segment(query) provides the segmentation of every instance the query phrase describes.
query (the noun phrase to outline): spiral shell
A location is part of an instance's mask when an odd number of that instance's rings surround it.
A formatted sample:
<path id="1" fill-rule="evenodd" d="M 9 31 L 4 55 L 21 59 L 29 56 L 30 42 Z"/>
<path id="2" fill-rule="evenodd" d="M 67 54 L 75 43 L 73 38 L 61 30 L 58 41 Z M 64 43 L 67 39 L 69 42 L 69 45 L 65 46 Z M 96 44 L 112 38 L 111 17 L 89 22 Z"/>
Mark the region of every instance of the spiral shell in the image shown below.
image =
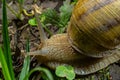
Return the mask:
<path id="1" fill-rule="evenodd" d="M 79 0 L 74 9 L 72 15 L 69 26 L 67 31 L 68 31 L 69 42 L 71 43 L 74 48 L 80 52 L 81 52 L 86 55 L 94 57 L 102 57 L 112 53 L 115 52 L 118 47 L 120 43 L 120 0 Z"/>

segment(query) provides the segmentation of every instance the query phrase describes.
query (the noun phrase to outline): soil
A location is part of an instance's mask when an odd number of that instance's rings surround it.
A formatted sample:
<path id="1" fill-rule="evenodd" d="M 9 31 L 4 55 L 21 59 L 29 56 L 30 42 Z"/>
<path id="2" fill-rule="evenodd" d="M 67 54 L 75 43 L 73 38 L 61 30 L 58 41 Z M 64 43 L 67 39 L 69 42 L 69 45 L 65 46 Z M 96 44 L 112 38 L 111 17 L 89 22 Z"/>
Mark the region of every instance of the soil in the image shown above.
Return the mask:
<path id="1" fill-rule="evenodd" d="M 11 56 L 13 57 L 13 62 L 14 68 L 16 75 L 17 76 L 21 70 L 23 62 L 24 57 L 23 55 L 25 54 L 20 54 L 25 51 L 26 47 L 26 41 L 29 36 L 30 39 L 30 51 L 33 51 L 37 49 L 37 47 L 36 46 L 40 44 L 40 40 L 39 36 L 40 37 L 38 29 L 35 27 L 31 27 L 33 26 L 28 25 L 28 19 L 29 21 L 30 17 L 23 17 L 23 20 L 19 20 L 13 15 L 9 9 L 7 9 L 8 18 L 9 26 L 10 43 L 12 52 L 15 53 Z M 37 5 L 41 6 L 44 8 L 42 9 L 51 8 L 56 9 L 58 11 L 60 6 L 63 4 L 63 0 L 37 0 Z M 120 61 L 117 62 L 109 66 L 110 70 L 109 68 L 109 73 L 111 77 L 108 79 L 113 80 L 120 80 Z M 30 11 L 32 9 L 31 6 L 33 4 L 33 0 L 25 0 L 24 7 L 27 11 Z M 0 46 L 3 43 L 1 34 L 2 20 L 2 15 L 1 0 L 0 1 Z M 15 0 L 8 0 L 8 2 L 7 2 L 12 8 L 13 9 L 16 11 L 18 11 L 19 10 L 17 6 L 18 6 Z M 41 64 L 38 64 L 36 59 L 33 56 L 31 59 L 31 68 L 35 68 L 33 67 L 37 66 Z M 53 26 L 49 26 L 49 28 L 55 35 L 58 29 Z M 101 74 L 96 73 L 94 74 L 96 79 L 94 80 L 100 80 L 99 77 L 101 77 Z M 46 32 L 47 37 L 50 37 L 50 35 Z M 87 77 L 86 75 L 85 77 Z"/>

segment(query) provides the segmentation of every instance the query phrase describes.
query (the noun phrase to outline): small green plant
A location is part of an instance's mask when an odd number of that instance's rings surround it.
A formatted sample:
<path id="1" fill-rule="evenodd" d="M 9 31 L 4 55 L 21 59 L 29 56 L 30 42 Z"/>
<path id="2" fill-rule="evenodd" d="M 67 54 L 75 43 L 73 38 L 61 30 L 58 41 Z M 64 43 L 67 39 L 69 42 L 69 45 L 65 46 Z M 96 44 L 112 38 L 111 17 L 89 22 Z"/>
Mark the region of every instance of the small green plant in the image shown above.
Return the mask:
<path id="1" fill-rule="evenodd" d="M 3 26 L 2 30 L 3 42 L 2 49 L 0 45 L 0 60 L 2 68 L 2 72 L 4 76 L 4 79 L 7 80 L 15 80 L 13 68 L 12 63 L 11 52 L 10 47 L 10 43 L 8 31 L 8 26 L 7 17 L 6 4 L 6 0 L 4 0 L 2 1 L 3 5 L 2 4 L 3 10 L 2 8 L 3 12 L 2 10 L 3 14 L 2 12 L 3 17 L 2 20 Z M 32 72 L 39 71 L 45 73 L 41 76 L 45 79 L 43 80 L 53 80 L 53 78 L 51 72 L 45 68 L 40 68 L 42 67 L 38 68 L 35 68 L 29 72 L 30 57 L 31 56 L 29 56 L 25 57 L 25 58 L 22 71 L 21 72 L 19 80 L 28 80 L 31 73 L 32 75 Z M 27 44 L 26 52 L 29 52 L 29 41 L 28 39 Z"/>
<path id="2" fill-rule="evenodd" d="M 110 80 L 110 71 L 109 73 L 110 67 L 106 67 L 108 68 L 105 68 L 99 71 L 98 73 L 101 74 L 100 79 L 101 80 Z"/>
<path id="3" fill-rule="evenodd" d="M 30 56 L 26 56 L 24 60 L 24 62 L 22 70 L 20 74 L 20 76 L 19 80 L 23 80 L 28 73 L 29 73 L 30 65 Z M 26 48 L 26 52 L 29 52 L 30 51 L 29 44 L 29 40 L 28 38 Z M 29 80 L 27 77 L 26 80 Z"/>
<path id="4" fill-rule="evenodd" d="M 37 26 L 37 23 L 35 18 L 31 18 L 33 19 L 29 19 L 28 23 L 32 26 Z"/>
<path id="5" fill-rule="evenodd" d="M 73 5 L 75 4 L 71 4 L 70 0 L 68 0 L 64 1 L 64 4 L 60 7 L 59 12 L 60 10 L 59 14 L 56 10 L 52 9 L 46 9 L 40 16 L 40 20 L 42 24 L 43 27 L 46 28 L 47 32 L 50 31 L 47 29 L 47 25 L 51 24 L 52 25 L 58 27 L 59 29 L 58 33 L 63 33 L 65 30 L 65 28 L 67 24 L 70 19 L 71 13 L 72 13 Z M 36 20 L 34 17 L 33 19 L 31 19 L 27 22 L 31 25 L 34 26 L 38 25 L 36 24 Z"/>
<path id="6" fill-rule="evenodd" d="M 16 11 L 10 6 L 6 3 L 7 8 L 11 11 L 13 15 L 15 15 L 16 18 L 20 20 L 23 20 L 24 16 L 23 17 L 23 13 L 27 16 L 33 16 L 32 12 L 31 14 L 28 14 L 26 10 L 25 10 L 23 6 L 24 4 L 24 0 L 17 0 L 18 4 L 17 8 L 18 7 L 19 8 L 18 11 Z"/>
<path id="7" fill-rule="evenodd" d="M 75 78 L 75 74 L 74 70 L 72 66 L 59 66 L 56 68 L 56 72 L 55 72 L 58 77 L 66 77 L 66 79 L 71 80 L 73 80 Z"/>
<path id="8" fill-rule="evenodd" d="M 23 80 L 27 80 L 32 73 L 37 71 L 42 72 L 41 74 L 43 79 L 46 80 L 54 80 L 53 76 L 49 70 L 45 68 L 39 67 L 37 68 L 35 68 L 30 71 L 25 77 Z"/>
<path id="9" fill-rule="evenodd" d="M 0 58 L 1 56 L 0 60 L 2 68 L 2 72 L 4 76 L 5 80 L 14 80 L 14 76 L 13 78 L 10 74 L 10 71 L 7 64 L 5 57 L 3 54 L 4 54 L 1 47 L 0 48 Z"/>

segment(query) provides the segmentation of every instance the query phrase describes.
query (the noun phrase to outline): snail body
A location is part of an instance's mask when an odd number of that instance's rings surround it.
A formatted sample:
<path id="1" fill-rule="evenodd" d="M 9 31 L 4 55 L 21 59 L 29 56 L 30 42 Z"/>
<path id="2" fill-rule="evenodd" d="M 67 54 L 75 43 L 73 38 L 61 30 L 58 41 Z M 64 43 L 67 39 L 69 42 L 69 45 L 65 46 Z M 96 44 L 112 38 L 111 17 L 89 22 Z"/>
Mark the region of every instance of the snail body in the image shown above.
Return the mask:
<path id="1" fill-rule="evenodd" d="M 120 8 L 120 0 L 78 0 L 78 1 L 75 7 L 74 8 L 70 21 L 70 22 L 67 29 L 67 33 L 61 34 L 57 34 L 53 36 L 49 39 L 46 39 L 41 49 L 30 53 L 31 55 L 35 55 L 39 62 L 45 64 L 51 68 L 55 69 L 57 66 L 62 65 L 71 65 L 74 67 L 75 71 L 76 74 L 81 75 L 85 75 L 96 72 L 97 71 L 101 69 L 106 67 L 112 63 L 116 62 L 116 61 L 120 60 L 120 52 L 119 48 L 120 40 Z"/>

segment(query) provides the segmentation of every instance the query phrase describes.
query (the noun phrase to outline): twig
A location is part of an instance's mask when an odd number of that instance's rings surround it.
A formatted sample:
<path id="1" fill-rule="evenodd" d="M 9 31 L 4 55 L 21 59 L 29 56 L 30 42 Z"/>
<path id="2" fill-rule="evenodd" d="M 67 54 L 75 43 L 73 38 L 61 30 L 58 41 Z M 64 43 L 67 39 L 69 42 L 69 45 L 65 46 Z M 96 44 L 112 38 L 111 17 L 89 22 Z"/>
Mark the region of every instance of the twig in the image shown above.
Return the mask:
<path id="1" fill-rule="evenodd" d="M 7 8 L 18 18 L 18 16 L 16 12 L 7 4 L 6 3 Z"/>

